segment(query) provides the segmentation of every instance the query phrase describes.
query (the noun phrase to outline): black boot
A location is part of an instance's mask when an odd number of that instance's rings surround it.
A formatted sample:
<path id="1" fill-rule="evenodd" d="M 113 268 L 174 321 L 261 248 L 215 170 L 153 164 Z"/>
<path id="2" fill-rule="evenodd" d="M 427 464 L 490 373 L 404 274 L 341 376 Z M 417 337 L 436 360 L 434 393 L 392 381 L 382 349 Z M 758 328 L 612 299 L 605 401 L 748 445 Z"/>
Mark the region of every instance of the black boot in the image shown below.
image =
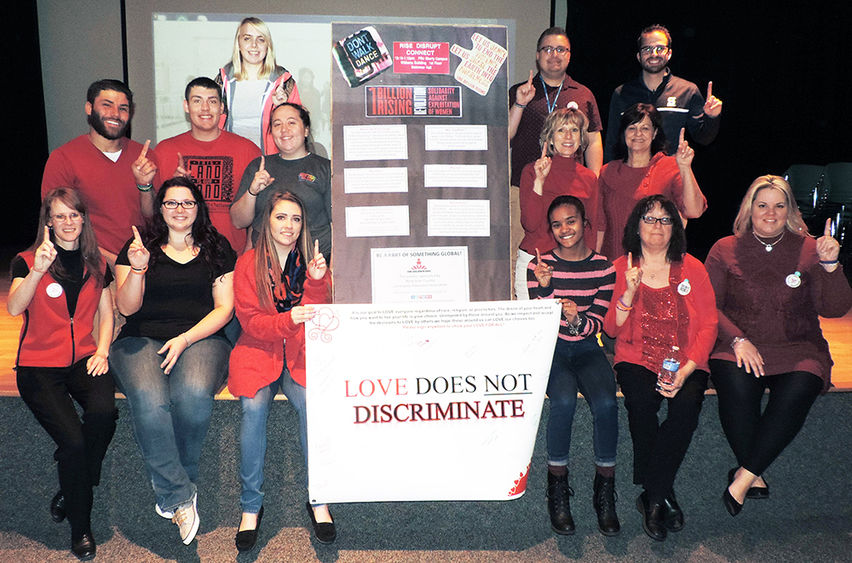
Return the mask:
<path id="1" fill-rule="evenodd" d="M 568 485 L 568 477 L 567 473 L 561 476 L 554 475 L 548 471 L 547 477 L 548 481 L 547 493 L 548 507 L 551 523 L 551 527 L 554 532 L 563 535 L 571 535 L 575 533 L 575 526 L 573 518 L 571 514 L 569 497 L 573 496 L 574 492 Z"/>
<path id="2" fill-rule="evenodd" d="M 664 502 L 660 502 L 650 503 L 646 491 L 637 496 L 637 508 L 643 517 L 643 529 L 650 538 L 659 541 L 665 541 L 667 534 L 667 529 L 665 523 L 665 519 L 666 511 Z"/>
<path id="3" fill-rule="evenodd" d="M 613 536 L 618 534 L 620 530 L 620 524 L 616 512 L 615 504 L 617 496 L 615 490 L 615 481 L 614 477 L 604 477 L 596 472 L 594 483 L 593 505 L 597 515 L 599 529 L 602 534 L 606 536 Z"/>

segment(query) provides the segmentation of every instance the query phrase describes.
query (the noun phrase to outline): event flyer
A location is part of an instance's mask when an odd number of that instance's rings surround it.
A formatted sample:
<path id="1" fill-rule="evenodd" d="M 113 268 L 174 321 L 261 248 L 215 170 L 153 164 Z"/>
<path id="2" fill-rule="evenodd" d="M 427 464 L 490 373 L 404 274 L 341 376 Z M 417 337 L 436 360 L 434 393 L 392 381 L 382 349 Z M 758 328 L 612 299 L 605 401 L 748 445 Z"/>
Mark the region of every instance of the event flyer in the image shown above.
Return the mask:
<path id="1" fill-rule="evenodd" d="M 523 495 L 541 413 L 562 308 L 555 299 L 452 304 L 320 305 L 316 317 L 306 324 L 307 368 L 307 418 L 309 457 L 309 497 L 314 503 L 427 500 L 507 500 Z"/>

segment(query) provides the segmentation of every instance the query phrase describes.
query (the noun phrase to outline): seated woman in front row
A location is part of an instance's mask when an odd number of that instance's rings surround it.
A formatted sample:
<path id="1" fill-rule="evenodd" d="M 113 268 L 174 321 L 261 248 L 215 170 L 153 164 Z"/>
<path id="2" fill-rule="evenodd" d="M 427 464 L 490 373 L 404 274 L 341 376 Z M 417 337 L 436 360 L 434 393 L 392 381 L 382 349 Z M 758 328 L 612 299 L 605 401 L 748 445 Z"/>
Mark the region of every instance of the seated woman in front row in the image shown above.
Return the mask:
<path id="1" fill-rule="evenodd" d="M 715 290 L 719 317 L 719 337 L 710 360 L 712 379 L 717 391 L 720 421 L 738 464 L 728 472 L 728 486 L 723 493 L 723 503 L 732 516 L 739 513 L 746 499 L 763 499 L 770 495 L 763 473 L 799 432 L 816 397 L 829 389 L 832 362 L 827 343 L 821 333 L 819 317 L 843 317 L 852 305 L 852 291 L 838 259 L 840 246 L 831 233 L 831 220 L 827 221 L 823 235 L 816 240 L 809 236 L 789 184 L 782 177 L 767 175 L 756 179 L 747 190 L 734 224 L 734 235 L 723 238 L 714 245 L 707 257 L 706 266 Z M 761 402 L 766 388 L 770 393 L 765 409 L 761 412 Z"/>
<path id="2" fill-rule="evenodd" d="M 637 508 L 643 516 L 643 529 L 653 540 L 664 541 L 669 530 L 675 532 L 683 528 L 684 520 L 673 489 L 676 474 L 685 456 L 697 425 L 708 380 L 708 357 L 717 335 L 717 319 L 713 289 L 703 264 L 687 252 L 683 225 L 676 204 L 660 195 L 653 195 L 640 200 L 628 218 L 623 237 L 625 255 L 614 261 L 617 278 L 613 295 L 615 306 L 610 308 L 605 319 L 604 329 L 616 339 L 614 367 L 625 401 L 634 454 L 634 482 L 645 489 L 637 499 Z M 666 420 L 660 423 L 657 415 L 664 398 L 668 401 Z M 660 376 L 667 367 L 672 376 L 670 383 Z"/>
<path id="3" fill-rule="evenodd" d="M 225 382 L 230 345 L 221 330 L 233 315 L 233 294 L 232 277 L 236 256 L 225 237 L 219 234 L 210 222 L 208 210 L 201 193 L 192 181 L 182 176 L 165 181 L 155 197 L 155 215 L 144 240 L 134 225 L 133 236 L 118 255 L 116 270 L 118 309 L 128 319 L 110 350 L 117 385 L 128 399 L 135 437 L 142 454 L 156 497 L 155 512 L 178 525 L 182 541 L 187 545 L 194 539 L 199 527 L 196 484 L 202 444 L 208 428 L 215 393 Z"/>
<path id="4" fill-rule="evenodd" d="M 99 250 L 86 208 L 75 189 L 59 187 L 46 194 L 40 210 L 38 237 L 32 247 L 16 256 L 11 265 L 12 279 L 7 305 L 10 315 L 24 315 L 17 361 L 17 386 L 21 397 L 57 446 L 55 454 L 60 488 L 50 503 L 51 518 L 58 523 L 67 517 L 71 527 L 71 551 L 80 560 L 90 560 L 96 555 L 96 546 L 91 530 L 90 520 L 93 501 L 93 487 L 99 484 L 103 459 L 116 427 L 113 378 L 109 371 L 108 356 L 113 327 L 112 300 L 107 286 L 112 278 Z M 82 421 L 75 408 L 74 400 L 83 408 Z M 97 343 L 93 337 L 94 323 L 97 318 Z"/>
<path id="5" fill-rule="evenodd" d="M 238 260 L 235 273 L 236 313 L 244 329 L 230 357 L 229 391 L 241 400 L 242 414 L 240 442 L 241 454 L 240 474 L 242 516 L 235 542 L 239 551 L 250 551 L 256 543 L 263 514 L 263 468 L 266 450 L 266 426 L 270 407 L 278 388 L 286 395 L 299 416 L 299 436 L 307 473 L 308 457 L 306 419 L 304 323 L 312 318 L 316 311 L 310 304 L 327 303 L 330 289 L 325 258 L 319 251 L 319 242 L 315 240 L 312 254 L 309 245 L 310 235 L 302 202 L 292 192 L 272 192 L 261 211 L 261 224 L 256 245 Z M 312 505 L 308 502 L 306 506 L 317 540 L 329 544 L 336 538 L 335 526 L 327 505 Z"/>

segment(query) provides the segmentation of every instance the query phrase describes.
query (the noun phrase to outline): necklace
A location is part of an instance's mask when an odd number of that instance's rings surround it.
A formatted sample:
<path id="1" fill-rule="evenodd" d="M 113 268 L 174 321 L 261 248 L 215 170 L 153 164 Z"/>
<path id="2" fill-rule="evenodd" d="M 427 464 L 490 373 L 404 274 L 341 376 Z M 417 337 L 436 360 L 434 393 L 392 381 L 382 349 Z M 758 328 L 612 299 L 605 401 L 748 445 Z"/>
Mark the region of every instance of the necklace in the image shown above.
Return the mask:
<path id="1" fill-rule="evenodd" d="M 766 252 L 770 252 L 773 250 L 774 246 L 778 244 L 784 237 L 786 233 L 786 228 L 779 237 L 774 241 L 770 243 L 767 243 L 762 240 L 752 231 L 754 238 L 761 244 L 765 247 Z"/>
<path id="2" fill-rule="evenodd" d="M 544 89 L 544 93 L 546 98 L 546 102 L 548 110 L 548 114 L 553 112 L 552 111 L 556 108 L 557 104 L 558 97 L 561 92 L 564 83 L 564 79 L 560 84 L 556 93 L 553 103 L 551 105 L 547 91 L 547 85 L 543 77 L 540 74 L 540 78 Z"/>

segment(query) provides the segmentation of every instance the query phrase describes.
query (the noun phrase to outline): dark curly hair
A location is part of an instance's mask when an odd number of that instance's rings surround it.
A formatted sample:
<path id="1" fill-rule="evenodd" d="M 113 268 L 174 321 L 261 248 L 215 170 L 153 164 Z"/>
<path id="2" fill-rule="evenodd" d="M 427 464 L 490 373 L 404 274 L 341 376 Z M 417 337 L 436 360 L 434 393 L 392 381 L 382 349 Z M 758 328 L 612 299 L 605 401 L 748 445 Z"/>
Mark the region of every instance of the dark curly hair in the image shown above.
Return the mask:
<path id="1" fill-rule="evenodd" d="M 629 252 L 633 254 L 634 259 L 642 256 L 642 246 L 639 234 L 639 224 L 642 217 L 658 205 L 672 218 L 672 235 L 666 255 L 669 262 L 679 262 L 683 260 L 683 255 L 686 251 L 686 243 L 685 230 L 678 210 L 673 202 L 662 195 L 658 194 L 645 197 L 638 202 L 632 211 L 625 226 L 622 242 L 625 254 Z"/>
<path id="2" fill-rule="evenodd" d="M 667 145 L 667 140 L 663 129 L 661 116 L 657 110 L 653 105 L 644 103 L 638 103 L 630 106 L 625 110 L 621 116 L 620 124 L 614 148 L 614 154 L 615 158 L 626 162 L 628 153 L 624 138 L 626 130 L 629 126 L 641 122 L 646 115 L 651 122 L 656 134 L 652 140 L 650 150 L 652 156 L 659 152 L 665 152 Z"/>
<path id="3" fill-rule="evenodd" d="M 157 192 L 154 202 L 155 212 L 142 235 L 145 246 L 149 251 L 159 248 L 166 244 L 169 238 L 169 229 L 162 215 L 162 206 L 167 190 L 173 187 L 180 187 L 188 189 L 197 203 L 197 215 L 187 239 L 191 238 L 193 245 L 199 249 L 199 254 L 207 265 L 211 276 L 210 283 L 214 281 L 216 272 L 221 272 L 226 265 L 226 257 L 230 255 L 229 244 L 224 236 L 220 235 L 210 220 L 208 208 L 201 192 L 192 180 L 178 176 L 165 181 Z M 150 266 L 156 263 L 159 253 L 151 252 L 150 259 Z"/>

